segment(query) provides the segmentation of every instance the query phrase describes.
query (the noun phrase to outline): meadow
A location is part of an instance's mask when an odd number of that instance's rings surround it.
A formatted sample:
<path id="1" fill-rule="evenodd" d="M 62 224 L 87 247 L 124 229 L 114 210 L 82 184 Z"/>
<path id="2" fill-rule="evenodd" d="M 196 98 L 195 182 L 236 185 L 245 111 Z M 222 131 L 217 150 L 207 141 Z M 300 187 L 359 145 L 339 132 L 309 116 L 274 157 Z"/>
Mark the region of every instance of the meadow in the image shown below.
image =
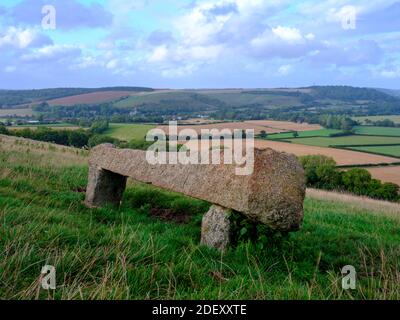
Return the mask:
<path id="1" fill-rule="evenodd" d="M 354 128 L 356 134 L 361 135 L 365 135 L 384 136 L 396 136 L 400 137 L 400 128 L 387 127 L 367 126 L 358 126 Z"/>
<path id="2" fill-rule="evenodd" d="M 129 141 L 133 140 L 137 141 L 141 141 L 145 140 L 145 135 L 146 137 L 147 132 L 156 127 L 153 125 L 131 124 L 115 124 L 111 123 L 108 130 L 104 132 L 104 135 L 110 136 L 117 139 L 125 141 Z"/>
<path id="3" fill-rule="evenodd" d="M 400 299 L 400 220 L 398 214 L 384 215 L 372 208 L 358 207 L 343 203 L 306 198 L 304 226 L 301 231 L 284 235 L 268 235 L 260 244 L 243 240 L 224 254 L 199 245 L 201 216 L 209 208 L 207 203 L 160 190 L 153 187 L 130 182 L 120 208 L 87 209 L 82 203 L 87 180 L 87 158 L 81 151 L 47 144 L 1 137 L 0 146 L 0 220 L 2 224 L 0 231 L 0 299 L 250 299 Z M 40 269 L 45 264 L 55 265 L 57 272 L 57 290 L 49 292 L 40 289 Z M 341 287 L 341 268 L 349 263 L 357 269 L 357 289 L 345 291 Z M 167 210 L 175 215 L 183 215 L 187 218 L 184 223 L 160 220 L 153 215 L 156 210 Z"/>

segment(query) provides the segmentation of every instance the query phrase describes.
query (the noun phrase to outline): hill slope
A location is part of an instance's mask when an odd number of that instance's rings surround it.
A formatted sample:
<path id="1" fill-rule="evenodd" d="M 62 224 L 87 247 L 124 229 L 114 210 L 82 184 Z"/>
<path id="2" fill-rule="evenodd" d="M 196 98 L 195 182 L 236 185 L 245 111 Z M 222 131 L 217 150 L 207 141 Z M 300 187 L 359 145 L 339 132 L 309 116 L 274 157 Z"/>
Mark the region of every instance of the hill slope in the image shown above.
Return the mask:
<path id="1" fill-rule="evenodd" d="M 119 210 L 108 208 L 93 210 L 86 208 L 82 203 L 87 176 L 86 153 L 79 150 L 1 136 L 0 171 L 0 265 L 1 275 L 0 298 L 39 299 L 240 299 L 399 299 L 400 255 L 400 224 L 398 219 L 371 213 L 366 209 L 307 198 L 305 204 L 305 222 L 301 231 L 285 236 L 268 237 L 258 244 L 243 243 L 231 249 L 224 255 L 199 245 L 201 216 L 209 207 L 206 203 L 159 190 L 149 186 L 129 184 L 122 206 Z M 50 294 L 40 289 L 38 281 L 41 267 L 46 264 L 55 265 L 57 272 L 57 289 Z M 341 289 L 341 268 L 348 264 L 355 266 L 358 272 L 357 290 L 345 291 Z M 160 211 L 182 216 L 181 223 L 156 219 Z"/>

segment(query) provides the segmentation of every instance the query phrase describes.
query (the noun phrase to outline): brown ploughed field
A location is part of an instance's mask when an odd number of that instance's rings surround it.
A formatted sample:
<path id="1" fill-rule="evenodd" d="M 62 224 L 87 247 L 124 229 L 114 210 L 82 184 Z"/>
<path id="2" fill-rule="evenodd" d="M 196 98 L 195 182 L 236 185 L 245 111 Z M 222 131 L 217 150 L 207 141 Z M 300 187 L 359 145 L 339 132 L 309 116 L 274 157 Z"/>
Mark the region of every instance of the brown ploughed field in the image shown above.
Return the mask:
<path id="1" fill-rule="evenodd" d="M 133 92 L 127 91 L 105 91 L 103 92 L 97 92 L 91 93 L 72 96 L 56 99 L 50 100 L 47 102 L 51 105 L 70 106 L 77 104 L 85 104 L 98 103 L 107 102 L 119 99 L 123 97 L 129 96 L 133 94 Z"/>

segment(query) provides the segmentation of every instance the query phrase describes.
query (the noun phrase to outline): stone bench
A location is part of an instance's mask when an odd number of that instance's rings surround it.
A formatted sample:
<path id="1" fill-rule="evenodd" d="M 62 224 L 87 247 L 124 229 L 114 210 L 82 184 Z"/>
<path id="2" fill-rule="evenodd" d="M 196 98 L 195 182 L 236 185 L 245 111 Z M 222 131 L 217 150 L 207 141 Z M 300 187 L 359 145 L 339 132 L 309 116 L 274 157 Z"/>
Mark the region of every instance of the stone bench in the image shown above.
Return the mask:
<path id="1" fill-rule="evenodd" d="M 202 164 L 196 165 L 171 164 L 153 165 L 146 162 L 146 151 L 126 149 L 118 149 L 109 144 L 103 144 L 92 149 L 89 162 L 89 178 L 85 202 L 88 207 L 101 207 L 108 203 L 119 205 L 126 186 L 127 177 L 131 177 L 136 181 L 154 185 L 161 188 L 210 202 L 212 205 L 209 211 L 204 215 L 202 225 L 202 244 L 223 249 L 229 244 L 230 224 L 228 217 L 232 209 L 239 212 L 256 222 L 265 224 L 274 230 L 285 231 L 296 231 L 301 227 L 303 216 L 303 205 L 305 194 L 305 178 L 302 166 L 294 155 L 277 152 L 271 149 L 260 150 L 254 149 L 254 174 L 241 176 L 235 174 L 236 165 L 230 164 L 206 165 Z"/>

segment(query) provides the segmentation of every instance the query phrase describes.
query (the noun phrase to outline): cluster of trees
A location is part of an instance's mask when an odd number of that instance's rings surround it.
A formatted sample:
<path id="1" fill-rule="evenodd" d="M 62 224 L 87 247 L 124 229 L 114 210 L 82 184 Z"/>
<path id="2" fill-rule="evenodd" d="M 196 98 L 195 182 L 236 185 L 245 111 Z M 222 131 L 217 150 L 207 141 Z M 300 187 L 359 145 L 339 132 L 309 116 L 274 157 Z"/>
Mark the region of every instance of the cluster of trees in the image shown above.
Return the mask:
<path id="1" fill-rule="evenodd" d="M 299 158 L 305 170 L 307 182 L 307 186 L 311 187 L 330 190 L 338 190 L 350 192 L 359 195 L 367 196 L 372 198 L 390 201 L 396 201 L 400 200 L 399 192 L 400 188 L 398 185 L 391 183 L 383 183 L 380 181 L 372 178 L 371 174 L 366 169 L 356 168 L 345 171 L 340 171 L 337 167 L 336 162 L 331 158 L 320 155 L 314 156 L 306 156 Z"/>
<path id="2" fill-rule="evenodd" d="M 4 125 L 0 125 L 0 134 L 10 135 L 41 141 L 55 143 L 57 144 L 81 148 L 91 147 L 104 142 L 114 142 L 112 138 L 101 135 L 109 128 L 108 120 L 100 119 L 93 122 L 89 130 L 80 129 L 78 130 L 57 130 L 46 127 L 39 127 L 36 129 L 25 128 L 21 130 L 8 130 Z"/>
<path id="3" fill-rule="evenodd" d="M 54 130 L 50 128 L 44 127 L 40 127 L 36 129 L 26 128 L 21 130 L 9 131 L 9 134 L 14 136 L 27 138 L 29 139 L 53 143 L 80 148 L 87 146 L 90 134 L 86 131 L 82 129 L 78 130 Z"/>
<path id="4" fill-rule="evenodd" d="M 335 129 L 342 130 L 345 132 L 349 132 L 353 130 L 353 127 L 357 125 L 358 123 L 350 118 L 344 115 L 335 115 L 330 114 L 326 115 L 322 115 L 319 119 L 319 124 L 320 124 L 324 127 L 331 129 Z"/>

